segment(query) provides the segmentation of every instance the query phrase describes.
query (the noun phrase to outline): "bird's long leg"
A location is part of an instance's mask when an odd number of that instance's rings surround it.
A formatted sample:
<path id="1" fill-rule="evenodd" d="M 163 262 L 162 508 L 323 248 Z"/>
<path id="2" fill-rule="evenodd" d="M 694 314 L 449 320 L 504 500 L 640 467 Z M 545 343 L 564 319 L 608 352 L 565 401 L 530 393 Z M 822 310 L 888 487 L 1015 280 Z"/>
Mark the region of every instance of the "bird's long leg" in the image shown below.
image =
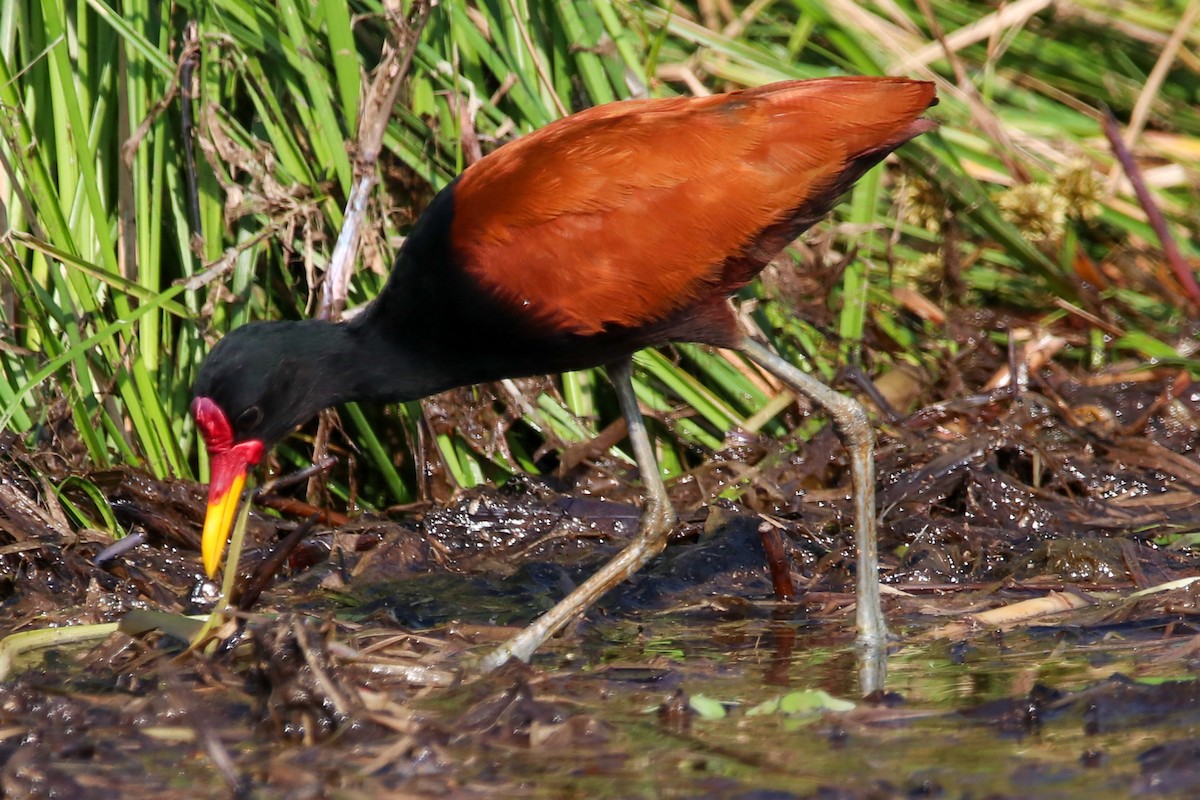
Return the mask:
<path id="1" fill-rule="evenodd" d="M 797 368 L 759 342 L 745 338 L 738 348 L 791 387 L 827 410 L 849 455 L 852 479 L 857 557 L 857 588 L 856 623 L 860 642 L 869 646 L 886 643 L 887 631 L 880 600 L 874 470 L 874 434 L 865 409 L 858 401 L 837 392 Z"/>
<path id="2" fill-rule="evenodd" d="M 485 673 L 498 668 L 513 657 L 527 662 L 536 649 L 574 618 L 588 609 L 608 591 L 632 575 L 664 549 L 668 535 L 677 518 L 669 500 L 631 382 L 632 359 L 627 358 L 609 365 L 608 373 L 616 391 L 646 493 L 645 506 L 636 537 L 621 552 L 551 609 L 482 660 L 478 667 Z"/>

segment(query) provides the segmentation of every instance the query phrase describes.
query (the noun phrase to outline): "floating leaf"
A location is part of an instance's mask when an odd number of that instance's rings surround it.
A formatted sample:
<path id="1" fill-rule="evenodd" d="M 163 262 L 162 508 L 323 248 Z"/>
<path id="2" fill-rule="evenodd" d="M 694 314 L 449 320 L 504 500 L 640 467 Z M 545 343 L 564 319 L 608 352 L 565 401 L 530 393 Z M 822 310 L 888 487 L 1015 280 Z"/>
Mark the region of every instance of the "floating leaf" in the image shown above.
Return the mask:
<path id="1" fill-rule="evenodd" d="M 746 712 L 747 717 L 779 713 L 787 715 L 800 715 L 826 711 L 841 712 L 852 710 L 855 706 L 853 702 L 835 697 L 822 690 L 804 690 L 790 693 L 758 704 Z"/>
<path id="2" fill-rule="evenodd" d="M 715 720 L 722 719 L 727 716 L 727 710 L 725 706 L 721 701 L 702 695 L 692 695 L 689 699 L 689 705 L 699 716 L 705 719 Z"/>

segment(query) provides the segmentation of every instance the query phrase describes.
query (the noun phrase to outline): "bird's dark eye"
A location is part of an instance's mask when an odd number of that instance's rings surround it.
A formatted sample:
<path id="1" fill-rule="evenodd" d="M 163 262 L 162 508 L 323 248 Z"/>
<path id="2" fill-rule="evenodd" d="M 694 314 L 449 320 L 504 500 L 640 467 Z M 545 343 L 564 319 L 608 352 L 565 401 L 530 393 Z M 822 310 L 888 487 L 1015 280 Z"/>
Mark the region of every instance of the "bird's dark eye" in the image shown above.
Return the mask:
<path id="1" fill-rule="evenodd" d="M 238 417 L 235 424 L 237 429 L 242 430 L 246 430 L 251 429 L 256 426 L 261 422 L 263 417 L 262 410 L 257 406 L 251 406 L 243 411 Z"/>

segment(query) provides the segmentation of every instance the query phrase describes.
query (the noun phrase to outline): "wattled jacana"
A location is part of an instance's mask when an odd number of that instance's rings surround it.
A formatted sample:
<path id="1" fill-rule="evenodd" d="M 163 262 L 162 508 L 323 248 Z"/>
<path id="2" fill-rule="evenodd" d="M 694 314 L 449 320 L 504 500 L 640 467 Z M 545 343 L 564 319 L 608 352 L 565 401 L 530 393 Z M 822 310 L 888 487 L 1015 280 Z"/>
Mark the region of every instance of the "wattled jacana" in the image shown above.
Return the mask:
<path id="1" fill-rule="evenodd" d="M 211 460 L 209 505 L 201 543 L 205 569 L 216 573 L 248 470 L 284 435 L 326 407 L 350 401 L 406 402 L 450 388 L 498 379 L 608 365 L 647 495 L 640 530 L 626 549 L 546 614 L 488 657 L 482 667 L 492 669 L 512 657 L 527 660 L 541 643 L 662 550 L 675 519 L 630 381 L 631 354 L 640 349 L 683 340 L 739 350 L 828 411 L 849 453 L 857 545 L 857 624 L 861 640 L 875 644 L 887 637 L 878 589 L 872 431 L 864 407 L 810 377 L 740 331 L 727 298 L 751 279 L 790 242 L 828 212 L 855 180 L 901 145 L 935 125 L 919 115 L 936 102 L 933 84 L 905 79 L 849 77 L 785 82 L 710 97 L 618 102 L 582 111 L 504 146 L 472 165 L 436 196 L 401 248 L 386 287 L 374 301 L 346 324 L 315 321 L 253 323 L 235 330 L 218 343 L 198 372 L 192 411 Z"/>

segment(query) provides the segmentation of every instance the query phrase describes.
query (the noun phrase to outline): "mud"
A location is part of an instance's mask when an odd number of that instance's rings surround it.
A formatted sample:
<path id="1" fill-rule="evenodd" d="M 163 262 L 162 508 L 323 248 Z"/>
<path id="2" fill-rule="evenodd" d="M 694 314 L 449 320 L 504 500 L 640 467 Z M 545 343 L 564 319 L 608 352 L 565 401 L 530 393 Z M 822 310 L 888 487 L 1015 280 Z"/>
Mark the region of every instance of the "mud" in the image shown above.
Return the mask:
<path id="1" fill-rule="evenodd" d="M 878 466 L 885 605 L 896 633 L 885 691 L 863 699 L 854 674 L 852 548 L 842 455 L 828 429 L 804 441 L 739 434 L 670 488 L 682 519 L 665 554 L 524 664 L 468 681 L 470 663 L 565 594 L 631 537 L 637 523 L 638 489 L 619 465 L 582 456 L 562 471 L 403 510 L 312 527 L 295 549 L 277 549 L 304 518 L 255 513 L 242 580 L 261 583 L 244 619 L 203 651 L 188 651 L 177 632 L 112 633 L 98 642 L 49 647 L 18 655 L 0 692 L 0 783 L 8 797 L 195 797 L 564 796 L 762 798 L 1193 796 L 1200 788 L 1200 647 L 1197 573 L 1200 524 L 1200 386 L 1175 369 L 1118 368 L 1086 379 L 1051 365 L 1014 390 L 1007 386 L 894 415 L 883 407 Z M 115 550 L 110 535 L 70 523 L 52 486 L 70 473 L 50 454 L 28 452 L 10 435 L 0 442 L 0 631 L 16 632 L 119 621 L 132 612 L 205 613 L 217 592 L 201 575 L 196 549 L 204 492 L 195 484 L 158 482 L 130 470 L 79 475 L 102 491 L 121 524 L 142 538 Z M 985 611 L 1057 594 L 1072 599 L 1073 611 L 992 623 Z M 1003 355 L 967 351 L 953 380 L 978 386 Z M 67 487 L 64 499 L 87 508 L 88 494 Z"/>

